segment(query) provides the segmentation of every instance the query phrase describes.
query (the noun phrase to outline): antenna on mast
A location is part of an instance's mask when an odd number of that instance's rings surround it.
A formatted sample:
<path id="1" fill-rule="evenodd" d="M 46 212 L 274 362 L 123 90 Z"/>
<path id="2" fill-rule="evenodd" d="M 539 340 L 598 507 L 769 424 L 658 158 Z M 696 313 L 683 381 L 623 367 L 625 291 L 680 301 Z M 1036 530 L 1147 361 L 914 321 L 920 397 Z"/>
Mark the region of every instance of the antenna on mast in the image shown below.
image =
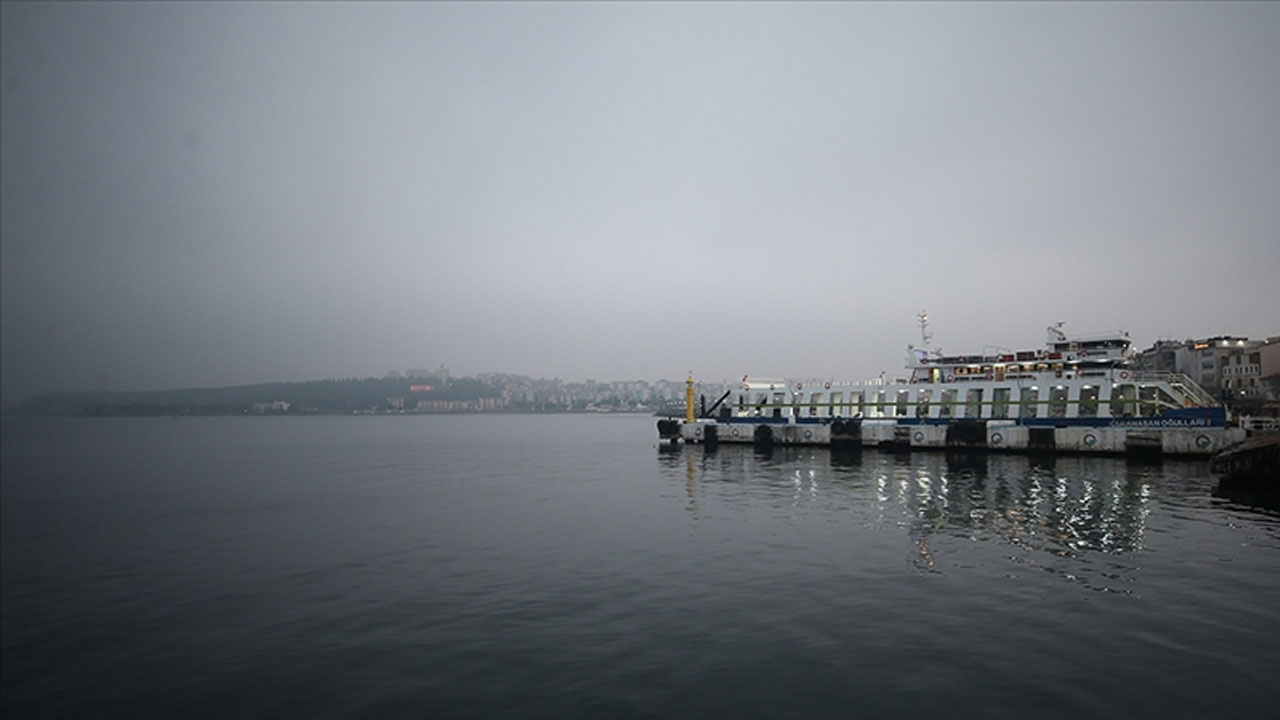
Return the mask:
<path id="1" fill-rule="evenodd" d="M 918 313 L 918 321 L 921 330 L 922 346 L 923 348 L 927 349 L 930 342 L 932 340 L 933 334 L 927 330 L 928 318 L 926 311 L 923 310 Z"/>

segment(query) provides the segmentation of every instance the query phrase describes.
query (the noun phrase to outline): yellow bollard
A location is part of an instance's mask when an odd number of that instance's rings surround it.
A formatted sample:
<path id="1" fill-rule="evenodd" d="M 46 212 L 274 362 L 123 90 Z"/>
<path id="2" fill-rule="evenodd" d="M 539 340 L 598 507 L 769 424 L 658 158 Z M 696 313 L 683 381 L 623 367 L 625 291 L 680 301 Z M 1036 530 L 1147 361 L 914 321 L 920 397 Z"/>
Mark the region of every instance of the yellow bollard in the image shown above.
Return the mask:
<path id="1" fill-rule="evenodd" d="M 694 397 L 694 381 L 691 370 L 686 382 L 686 422 L 691 424 L 695 422 Z"/>

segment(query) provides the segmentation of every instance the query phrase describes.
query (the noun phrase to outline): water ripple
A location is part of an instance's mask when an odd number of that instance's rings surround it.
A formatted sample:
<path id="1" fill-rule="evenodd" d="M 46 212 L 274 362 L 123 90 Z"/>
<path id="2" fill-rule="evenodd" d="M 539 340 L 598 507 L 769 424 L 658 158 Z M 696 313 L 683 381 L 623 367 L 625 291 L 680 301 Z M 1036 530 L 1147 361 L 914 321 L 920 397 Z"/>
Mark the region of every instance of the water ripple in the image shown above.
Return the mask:
<path id="1" fill-rule="evenodd" d="M 649 418 L 498 417 L 422 418 L 211 419 L 54 424 L 52 436 L 28 429 L 7 437 L 3 450 L 3 714 L 52 717 L 155 714 L 195 716 L 685 717 L 948 713 L 984 716 L 1210 715 L 1225 707 L 1261 715 L 1273 706 L 1280 583 L 1275 572 L 1280 517 L 1215 494 L 1217 479 L 1198 463 L 1131 464 L 1116 459 L 829 452 L 821 449 L 777 449 L 769 456 L 739 447 L 655 449 Z"/>

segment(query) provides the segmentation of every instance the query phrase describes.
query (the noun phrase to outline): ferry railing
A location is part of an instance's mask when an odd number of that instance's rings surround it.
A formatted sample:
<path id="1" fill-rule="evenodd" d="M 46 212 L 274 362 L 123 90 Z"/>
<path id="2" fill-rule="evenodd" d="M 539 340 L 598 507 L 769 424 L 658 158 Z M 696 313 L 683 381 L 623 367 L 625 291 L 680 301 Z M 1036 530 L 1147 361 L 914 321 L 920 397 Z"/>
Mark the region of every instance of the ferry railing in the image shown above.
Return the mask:
<path id="1" fill-rule="evenodd" d="M 1280 418 L 1264 417 L 1243 416 L 1239 418 L 1240 427 L 1251 432 L 1271 432 L 1280 431 Z"/>
<path id="2" fill-rule="evenodd" d="M 1200 406 L 1216 406 L 1220 403 L 1186 374 L 1174 372 L 1143 372 L 1135 374 L 1135 380 L 1139 382 L 1164 382 L 1186 394 Z"/>

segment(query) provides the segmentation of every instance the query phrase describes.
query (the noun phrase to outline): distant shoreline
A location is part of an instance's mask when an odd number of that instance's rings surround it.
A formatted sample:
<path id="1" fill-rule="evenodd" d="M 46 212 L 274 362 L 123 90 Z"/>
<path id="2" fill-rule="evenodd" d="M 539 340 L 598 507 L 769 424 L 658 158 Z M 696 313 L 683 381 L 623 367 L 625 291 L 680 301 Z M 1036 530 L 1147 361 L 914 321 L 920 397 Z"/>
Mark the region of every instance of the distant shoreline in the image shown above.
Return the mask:
<path id="1" fill-rule="evenodd" d="M 613 416 L 621 415 L 659 417 L 677 417 L 669 413 L 660 413 L 651 409 L 612 409 L 608 410 L 592 409 L 537 410 L 505 409 L 485 411 L 380 411 L 376 412 L 362 411 L 322 411 L 277 413 L 233 412 L 132 412 L 127 408 L 120 408 L 120 412 L 65 414 L 8 413 L 3 416 L 7 419 L 105 419 L 138 418 L 263 418 L 348 417 L 416 417 L 522 415 L 584 415 Z"/>
<path id="2" fill-rule="evenodd" d="M 650 413 L 671 411 L 674 394 L 683 394 L 683 383 L 660 381 L 652 384 L 644 381 L 571 383 L 518 376 L 461 378 L 417 376 L 267 383 L 219 388 L 196 388 L 154 391 L 113 391 L 52 393 L 35 396 L 4 410 L 4 416 L 146 417 L 165 416 L 462 414 L 504 413 Z"/>

